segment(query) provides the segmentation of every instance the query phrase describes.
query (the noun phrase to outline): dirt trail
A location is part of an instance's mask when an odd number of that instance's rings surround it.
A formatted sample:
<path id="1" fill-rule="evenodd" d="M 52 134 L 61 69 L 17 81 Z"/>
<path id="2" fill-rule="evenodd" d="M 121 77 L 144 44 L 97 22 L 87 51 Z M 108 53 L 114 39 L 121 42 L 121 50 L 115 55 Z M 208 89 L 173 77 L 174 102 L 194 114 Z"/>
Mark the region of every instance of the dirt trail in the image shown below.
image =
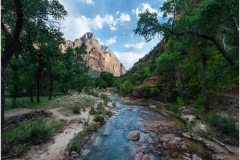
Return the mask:
<path id="1" fill-rule="evenodd" d="M 83 130 L 83 124 L 80 124 L 76 121 L 86 119 L 89 117 L 91 123 L 92 117 L 93 116 L 89 116 L 89 112 L 90 108 L 86 108 L 86 112 L 83 112 L 79 115 L 74 115 L 70 117 L 63 116 L 62 114 L 57 111 L 63 107 L 59 107 L 61 108 L 48 109 L 48 111 L 52 112 L 54 117 L 58 119 L 64 119 L 66 120 L 68 125 L 66 129 L 61 133 L 57 134 L 54 138 L 53 141 L 41 146 L 32 146 L 32 147 L 29 151 L 24 157 L 23 159 L 18 160 L 22 160 L 26 158 L 30 159 L 39 160 L 54 160 L 61 159 L 65 158 L 63 156 L 65 148 L 67 145 L 70 139 L 72 139 L 75 133 L 77 133 Z"/>
<path id="2" fill-rule="evenodd" d="M 88 95 L 81 94 L 79 95 L 75 94 L 69 98 L 65 98 L 57 100 L 57 105 L 53 108 L 46 108 L 45 107 L 46 111 L 51 112 L 54 118 L 58 119 L 62 119 L 66 120 L 66 126 L 63 131 L 62 133 L 56 133 L 56 134 L 53 138 L 53 139 L 46 143 L 41 145 L 33 145 L 28 148 L 28 152 L 20 158 L 15 158 L 15 160 L 60 160 L 64 159 L 64 153 L 63 153 L 70 139 L 72 139 L 75 133 L 77 133 L 83 130 L 83 124 L 89 117 L 89 123 L 91 123 L 93 118 L 94 117 L 89 114 L 89 109 L 90 111 L 91 107 L 85 107 L 85 112 L 81 111 L 81 114 L 74 114 L 66 115 L 61 112 L 64 112 L 64 107 L 61 106 L 66 106 L 70 105 L 77 104 L 81 101 L 83 101 Z M 28 109 L 22 108 L 24 109 L 13 110 L 6 112 L 4 117 L 7 118 L 13 117 L 19 115 L 29 113 L 35 111 L 34 109 Z M 89 98 L 91 99 L 95 106 L 102 100 L 99 98 L 94 97 L 90 96 Z"/>

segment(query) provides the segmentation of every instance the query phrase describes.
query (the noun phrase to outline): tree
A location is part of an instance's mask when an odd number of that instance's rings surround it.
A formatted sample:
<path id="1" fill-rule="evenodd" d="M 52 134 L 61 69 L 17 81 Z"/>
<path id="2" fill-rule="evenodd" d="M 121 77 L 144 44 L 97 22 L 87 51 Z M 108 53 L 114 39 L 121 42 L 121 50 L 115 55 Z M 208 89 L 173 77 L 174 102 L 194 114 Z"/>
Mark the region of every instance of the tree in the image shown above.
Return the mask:
<path id="1" fill-rule="evenodd" d="M 74 49 L 76 57 L 75 56 L 76 61 L 74 66 L 75 78 L 77 83 L 78 93 L 78 95 L 81 91 L 81 90 L 84 86 L 85 85 L 81 85 L 81 81 L 84 81 L 84 73 L 85 75 L 88 71 L 89 69 L 90 68 L 86 66 L 86 64 L 83 59 L 83 55 L 87 53 L 85 49 L 85 47 L 81 46 L 82 47 L 77 47 Z"/>
<path id="2" fill-rule="evenodd" d="M 46 24 L 44 28 L 40 28 L 38 29 L 47 32 L 52 28 L 56 28 L 56 24 L 60 21 L 64 19 L 67 13 L 63 6 L 56 0 L 49 1 L 47 0 L 35 0 L 37 1 L 25 0 L 24 1 L 16 0 L 10 1 L 6 0 L 2 0 L 1 3 L 2 12 L 1 17 L 2 43 L 3 41 L 2 49 L 3 53 L 1 59 L 1 116 L 2 132 L 5 124 L 4 118 L 5 98 L 5 81 L 6 69 L 13 54 L 17 47 L 19 43 L 19 38 L 24 22 L 31 21 L 37 24 Z"/>
<path id="3" fill-rule="evenodd" d="M 157 34 L 163 34 L 166 38 L 170 36 L 191 36 L 200 38 L 209 41 L 215 45 L 223 56 L 231 66 L 235 64 L 232 55 L 230 55 L 231 51 L 235 48 L 237 48 L 238 42 L 238 24 L 236 23 L 239 19 L 238 14 L 238 0 L 224 1 L 213 0 L 205 1 L 202 3 L 197 3 L 194 1 L 186 0 L 182 1 L 176 0 L 170 0 L 166 1 L 160 9 L 164 12 L 164 17 L 171 15 L 167 23 L 159 24 L 156 13 L 151 13 L 147 10 L 143 13 L 139 14 L 139 19 L 136 30 L 134 30 L 135 34 L 138 34 L 144 37 L 147 42 L 151 40 Z M 177 14 L 182 16 L 179 20 L 175 18 Z M 234 54 L 237 54 L 236 50 Z"/>

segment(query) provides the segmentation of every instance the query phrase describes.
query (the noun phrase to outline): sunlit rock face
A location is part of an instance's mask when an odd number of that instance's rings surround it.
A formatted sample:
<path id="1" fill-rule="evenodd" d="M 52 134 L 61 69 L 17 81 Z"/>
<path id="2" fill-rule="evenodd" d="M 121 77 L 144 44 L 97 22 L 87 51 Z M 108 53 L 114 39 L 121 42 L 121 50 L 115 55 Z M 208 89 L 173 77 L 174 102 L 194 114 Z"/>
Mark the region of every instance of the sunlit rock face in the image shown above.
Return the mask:
<path id="1" fill-rule="evenodd" d="M 85 46 L 86 48 L 87 53 L 88 54 L 84 55 L 84 59 L 88 66 L 90 66 L 93 70 L 104 71 L 108 72 L 113 73 L 114 76 L 118 76 L 122 75 L 126 73 L 126 70 L 122 63 L 121 63 L 113 52 L 106 46 L 101 46 L 98 39 L 97 38 L 93 33 L 87 32 L 82 37 L 77 39 L 73 42 L 66 40 L 64 40 L 64 42 L 61 46 L 63 52 L 65 51 L 68 46 L 73 47 L 81 46 Z"/>

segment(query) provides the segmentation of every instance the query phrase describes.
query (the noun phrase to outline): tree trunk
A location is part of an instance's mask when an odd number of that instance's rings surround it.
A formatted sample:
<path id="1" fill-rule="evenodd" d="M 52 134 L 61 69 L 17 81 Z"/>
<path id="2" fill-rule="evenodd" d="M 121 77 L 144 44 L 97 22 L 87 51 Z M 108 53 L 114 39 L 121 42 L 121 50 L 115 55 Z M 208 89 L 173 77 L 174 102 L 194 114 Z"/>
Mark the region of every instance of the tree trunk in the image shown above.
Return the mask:
<path id="1" fill-rule="evenodd" d="M 33 96 L 33 90 L 31 86 L 29 86 L 30 99 L 31 103 L 35 102 L 34 101 Z"/>
<path id="2" fill-rule="evenodd" d="M 4 24 L 2 20 L 1 23 L 2 36 L 5 36 L 5 44 L 4 51 L 1 58 L 1 136 L 3 132 L 5 125 L 4 113 L 5 105 L 5 83 L 6 69 L 13 54 L 17 47 L 19 43 L 19 38 L 23 23 L 23 15 L 22 8 L 20 0 L 14 0 L 14 2 L 16 9 L 16 17 L 17 15 L 16 23 L 13 35 L 9 34 Z"/>
<path id="3" fill-rule="evenodd" d="M 17 92 L 18 88 L 17 90 L 17 84 L 18 78 L 16 74 L 16 71 L 14 71 L 14 88 L 13 95 L 12 104 L 12 108 L 16 108 L 17 106 L 16 100 L 17 98 Z"/>
<path id="4" fill-rule="evenodd" d="M 49 100 L 53 99 L 52 98 L 53 85 L 53 81 L 50 81 L 49 95 Z"/>
<path id="5" fill-rule="evenodd" d="M 5 107 L 5 74 L 6 76 L 5 70 L 6 70 L 3 66 L 1 69 L 1 134 L 3 133 L 5 125 L 4 111 Z"/>
<path id="6" fill-rule="evenodd" d="M 42 68 L 41 63 L 41 55 L 39 54 L 37 54 L 38 62 L 38 67 L 36 75 L 36 97 L 37 103 L 40 103 L 40 84 L 41 70 L 41 66 Z"/>
<path id="7" fill-rule="evenodd" d="M 207 45 L 206 43 L 205 50 L 204 52 L 203 50 L 202 56 L 203 72 L 203 86 L 202 95 L 204 99 L 205 102 L 204 107 L 204 108 L 206 112 L 209 111 L 209 107 L 207 95 L 207 81 L 206 66 L 206 62 L 207 58 L 206 57 L 206 52 L 205 54 Z"/>

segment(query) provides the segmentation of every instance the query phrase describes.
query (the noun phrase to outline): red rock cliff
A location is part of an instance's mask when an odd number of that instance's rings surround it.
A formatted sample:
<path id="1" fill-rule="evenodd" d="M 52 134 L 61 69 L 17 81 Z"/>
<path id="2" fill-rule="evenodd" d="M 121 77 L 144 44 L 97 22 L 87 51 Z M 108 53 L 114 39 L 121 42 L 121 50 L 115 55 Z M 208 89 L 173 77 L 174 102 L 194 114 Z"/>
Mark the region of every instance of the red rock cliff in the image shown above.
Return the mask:
<path id="1" fill-rule="evenodd" d="M 108 72 L 113 73 L 114 76 L 119 76 L 126 73 L 126 70 L 122 63 L 121 63 L 113 52 L 106 46 L 101 46 L 98 40 L 93 33 L 87 32 L 82 37 L 77 39 L 73 42 L 66 40 L 64 42 L 60 47 L 61 47 L 63 52 L 65 51 L 68 46 L 74 47 L 74 48 L 78 46 L 84 46 L 86 47 L 87 55 L 84 55 L 84 60 L 86 61 L 87 65 L 91 67 L 93 70 L 104 71 Z"/>

